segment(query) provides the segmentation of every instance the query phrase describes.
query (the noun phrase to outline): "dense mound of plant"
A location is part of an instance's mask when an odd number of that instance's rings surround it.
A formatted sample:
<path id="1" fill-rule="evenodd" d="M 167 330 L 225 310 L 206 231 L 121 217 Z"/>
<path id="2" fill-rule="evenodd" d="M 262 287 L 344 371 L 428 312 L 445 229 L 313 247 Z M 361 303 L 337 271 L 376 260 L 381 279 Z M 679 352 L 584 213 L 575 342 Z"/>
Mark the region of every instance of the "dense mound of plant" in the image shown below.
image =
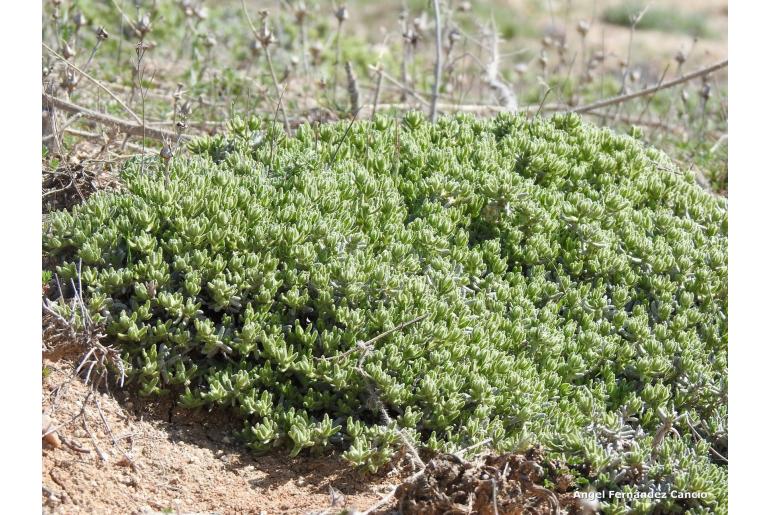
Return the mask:
<path id="1" fill-rule="evenodd" d="M 233 405 L 245 420 L 244 438 L 258 451 L 287 443 L 294 451 L 340 442 L 350 461 L 376 469 L 401 445 L 398 430 L 430 448 L 451 451 L 488 439 L 501 451 L 542 443 L 549 453 L 575 465 L 600 490 L 703 492 L 706 498 L 623 501 L 643 511 L 655 506 L 726 507 L 726 469 L 715 456 L 726 451 L 727 291 L 727 220 L 724 202 L 708 195 L 661 154 L 631 138 L 583 124 L 575 114 L 535 120 L 505 114 L 487 122 L 459 115 L 431 125 L 418 113 L 403 118 L 301 128 L 292 138 L 270 123 L 234 121 L 228 135 L 194 141 L 192 158 L 176 159 L 168 169 L 134 160 L 126 167 L 124 193 L 99 193 L 71 211 L 52 215 L 44 233 L 44 249 L 55 262 L 62 283 L 76 277 L 79 266 L 90 313 L 123 348 L 126 364 L 145 395 L 176 391 L 185 406 Z"/>

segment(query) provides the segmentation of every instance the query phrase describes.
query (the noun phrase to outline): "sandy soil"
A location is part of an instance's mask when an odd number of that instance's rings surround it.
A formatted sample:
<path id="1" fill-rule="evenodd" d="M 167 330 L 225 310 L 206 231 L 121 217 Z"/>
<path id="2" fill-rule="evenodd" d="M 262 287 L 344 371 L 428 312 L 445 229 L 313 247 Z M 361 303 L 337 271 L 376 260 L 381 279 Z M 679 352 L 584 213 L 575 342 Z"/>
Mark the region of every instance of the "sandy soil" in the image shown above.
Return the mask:
<path id="1" fill-rule="evenodd" d="M 71 372 L 77 355 L 59 350 L 43 357 L 43 412 L 51 417 L 51 428 L 67 424 L 56 431 L 59 447 L 43 444 L 43 512 L 61 514 L 144 513 L 300 513 L 319 512 L 332 506 L 331 487 L 336 499 L 336 508 L 365 509 L 379 500 L 382 494 L 398 483 L 400 476 L 393 471 L 375 477 L 353 469 L 336 454 L 292 459 L 283 451 L 260 457 L 239 444 L 233 433 L 238 427 L 220 413 L 177 411 L 170 402 L 149 402 L 123 391 L 114 394 L 95 393 Z"/>
<path id="2" fill-rule="evenodd" d="M 681 50 L 690 56 L 687 69 L 727 58 L 728 14 L 728 4 L 726 0 L 658 0 L 651 5 L 661 9 L 671 8 L 683 13 L 691 12 L 703 16 L 714 37 L 699 39 L 693 48 L 693 38 L 684 34 L 648 30 L 636 30 L 633 37 L 632 59 L 636 62 L 651 60 L 658 63 L 673 60 L 677 51 Z M 553 0 L 554 16 L 553 21 L 541 10 L 539 14 L 533 14 L 531 0 L 508 0 L 512 15 L 525 16 L 534 20 L 538 27 L 545 29 L 554 24 L 559 30 L 566 30 L 573 46 L 580 44 L 576 28 L 579 20 L 593 21 L 587 35 L 588 47 L 593 50 L 600 50 L 604 48 L 609 57 L 626 58 L 630 33 L 629 28 L 603 22 L 600 15 L 607 7 L 623 3 L 617 0 L 571 0 L 569 15 L 564 7 L 565 2 Z"/>

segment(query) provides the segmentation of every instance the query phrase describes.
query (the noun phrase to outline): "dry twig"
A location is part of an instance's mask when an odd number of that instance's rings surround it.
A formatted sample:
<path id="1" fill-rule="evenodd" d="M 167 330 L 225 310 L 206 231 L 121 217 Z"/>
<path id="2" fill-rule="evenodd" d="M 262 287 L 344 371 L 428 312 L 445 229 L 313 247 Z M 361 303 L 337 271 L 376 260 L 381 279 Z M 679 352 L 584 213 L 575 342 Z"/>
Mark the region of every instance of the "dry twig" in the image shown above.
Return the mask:
<path id="1" fill-rule="evenodd" d="M 618 104 L 640 97 L 655 93 L 661 90 L 667 89 L 699 77 L 705 76 L 723 68 L 728 66 L 728 60 L 726 59 L 715 64 L 713 64 L 677 78 L 657 85 L 652 87 L 628 94 L 620 95 L 606 99 L 601 100 L 569 110 L 569 112 L 582 113 L 613 105 Z"/>
<path id="2" fill-rule="evenodd" d="M 434 81 L 431 100 L 430 111 L 430 119 L 433 124 L 435 122 L 437 113 L 437 103 L 441 80 L 442 58 L 441 29 L 441 21 L 439 0 L 433 0 L 433 7 L 434 11 L 436 28 L 435 29 L 435 54 L 434 77 Z"/>
<path id="3" fill-rule="evenodd" d="M 80 113 L 82 117 L 105 125 L 115 127 L 121 130 L 125 134 L 137 137 L 145 137 L 163 142 L 177 138 L 176 134 L 171 132 L 141 124 L 128 121 L 103 113 L 97 112 L 43 92 L 43 101 L 48 102 L 55 107 L 64 111 L 75 113 Z M 183 135 L 182 140 L 187 139 Z"/>

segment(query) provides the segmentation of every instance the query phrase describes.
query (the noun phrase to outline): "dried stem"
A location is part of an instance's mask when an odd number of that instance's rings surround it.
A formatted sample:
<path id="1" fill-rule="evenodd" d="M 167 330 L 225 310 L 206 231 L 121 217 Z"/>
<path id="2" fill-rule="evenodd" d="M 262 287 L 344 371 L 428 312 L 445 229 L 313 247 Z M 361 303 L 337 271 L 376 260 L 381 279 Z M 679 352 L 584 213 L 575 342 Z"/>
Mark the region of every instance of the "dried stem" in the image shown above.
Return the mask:
<path id="1" fill-rule="evenodd" d="M 72 113 L 80 113 L 82 117 L 102 124 L 118 128 L 125 134 L 138 137 L 145 137 L 163 142 L 168 139 L 176 138 L 176 134 L 168 131 L 147 126 L 140 123 L 135 123 L 125 120 L 103 113 L 97 112 L 62 99 L 58 98 L 44 92 L 42 96 L 44 105 L 46 102 L 58 109 Z"/>
<path id="2" fill-rule="evenodd" d="M 267 38 L 260 34 L 254 25 L 249 14 L 245 4 L 245 0 L 241 0 L 241 4 L 243 12 L 247 20 L 249 26 L 255 38 L 262 43 L 276 95 L 278 98 L 278 107 L 281 111 L 284 123 L 284 128 L 287 134 L 291 134 L 291 129 L 286 111 L 283 104 L 283 95 L 276 76 L 269 48 L 269 37 Z"/>
<path id="3" fill-rule="evenodd" d="M 578 113 L 582 113 L 613 105 L 618 104 L 643 96 L 655 93 L 661 90 L 667 89 L 699 77 L 707 75 L 728 66 L 728 60 L 726 59 L 715 64 L 700 69 L 667 82 L 662 83 L 655 86 L 632 93 L 613 97 L 571 109 L 570 112 Z"/>
<path id="4" fill-rule="evenodd" d="M 352 63 L 348 61 L 345 65 L 345 67 L 347 78 L 347 88 L 350 104 L 350 112 L 355 114 L 359 109 L 359 93 L 357 80 L 352 67 Z"/>
<path id="5" fill-rule="evenodd" d="M 433 0 L 433 6 L 436 26 L 435 33 L 435 47 L 434 83 L 433 86 L 430 110 L 430 119 L 432 123 L 435 122 L 436 118 L 437 110 L 436 110 L 441 80 L 442 59 L 441 36 L 441 21 L 439 0 Z"/>
<path id="6" fill-rule="evenodd" d="M 383 79 L 383 74 L 381 64 L 378 63 L 377 70 L 377 80 L 376 85 L 372 107 L 371 117 L 373 118 L 376 114 L 380 96 L 382 83 Z"/>
<path id="7" fill-rule="evenodd" d="M 512 89 L 499 78 L 499 40 L 496 27 L 493 21 L 490 37 L 491 41 L 489 46 L 490 58 L 489 62 L 483 67 L 483 79 L 496 95 L 499 103 L 507 110 L 514 111 L 517 109 L 517 99 Z"/>
<path id="8" fill-rule="evenodd" d="M 117 101 L 136 122 L 141 123 L 141 118 L 132 110 L 118 97 L 101 82 L 85 72 L 70 62 L 47 45 L 45 43 L 41 43 L 43 47 L 55 57 L 59 59 L 96 85 Z"/>

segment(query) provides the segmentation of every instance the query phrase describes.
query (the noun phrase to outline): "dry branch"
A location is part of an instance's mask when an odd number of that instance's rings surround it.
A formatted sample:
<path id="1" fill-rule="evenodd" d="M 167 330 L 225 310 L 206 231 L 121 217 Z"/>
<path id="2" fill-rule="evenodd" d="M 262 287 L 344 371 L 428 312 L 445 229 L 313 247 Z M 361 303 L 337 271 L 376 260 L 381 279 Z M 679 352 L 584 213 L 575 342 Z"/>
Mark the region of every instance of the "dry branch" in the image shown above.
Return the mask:
<path id="1" fill-rule="evenodd" d="M 163 142 L 168 141 L 175 141 L 178 137 L 176 133 L 171 132 L 164 130 L 155 128 L 125 120 L 103 113 L 97 112 L 62 99 L 43 93 L 43 103 L 47 102 L 58 109 L 72 113 L 80 113 L 82 117 L 102 124 L 118 128 L 122 132 L 128 135 L 139 137 L 145 137 Z M 184 135 L 181 140 L 187 139 Z"/>
<path id="2" fill-rule="evenodd" d="M 582 113 L 595 110 L 600 108 L 622 103 L 635 98 L 655 93 L 661 90 L 667 89 L 694 79 L 700 77 L 707 75 L 727 66 L 729 60 L 725 60 L 682 76 L 676 79 L 645 89 L 632 93 L 613 97 L 575 108 L 570 110 L 570 112 L 578 113 Z"/>
<path id="3" fill-rule="evenodd" d="M 499 48 L 499 39 L 496 27 L 493 22 L 490 37 L 490 44 L 488 50 L 490 54 L 489 62 L 483 66 L 482 75 L 483 79 L 492 91 L 494 92 L 503 111 L 516 111 L 518 102 L 515 94 L 510 87 L 499 78 L 499 65 L 500 61 Z"/>

